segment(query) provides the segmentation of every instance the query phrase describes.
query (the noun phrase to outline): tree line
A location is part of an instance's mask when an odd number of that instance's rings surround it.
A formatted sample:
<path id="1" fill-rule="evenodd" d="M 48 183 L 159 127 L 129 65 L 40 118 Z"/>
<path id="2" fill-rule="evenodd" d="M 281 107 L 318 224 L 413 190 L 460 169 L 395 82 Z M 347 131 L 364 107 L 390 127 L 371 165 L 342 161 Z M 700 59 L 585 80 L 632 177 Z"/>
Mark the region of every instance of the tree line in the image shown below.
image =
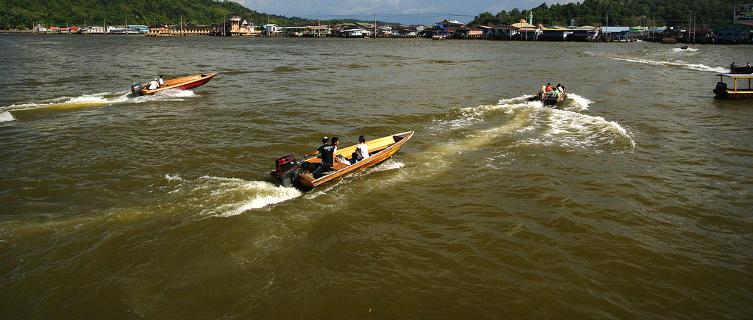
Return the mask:
<path id="1" fill-rule="evenodd" d="M 508 12 L 504 10 L 496 14 L 485 12 L 475 17 L 469 26 L 486 26 L 509 25 L 516 23 L 522 19 L 529 20 L 529 13 L 533 13 L 533 25 L 556 26 L 582 25 L 603 26 L 691 26 L 701 28 L 730 23 L 733 19 L 734 7 L 740 1 L 732 0 L 687 0 L 683 1 L 671 0 L 585 0 L 581 3 L 556 4 L 548 5 L 544 3 L 537 7 L 527 10 L 520 10 L 516 8 Z"/>

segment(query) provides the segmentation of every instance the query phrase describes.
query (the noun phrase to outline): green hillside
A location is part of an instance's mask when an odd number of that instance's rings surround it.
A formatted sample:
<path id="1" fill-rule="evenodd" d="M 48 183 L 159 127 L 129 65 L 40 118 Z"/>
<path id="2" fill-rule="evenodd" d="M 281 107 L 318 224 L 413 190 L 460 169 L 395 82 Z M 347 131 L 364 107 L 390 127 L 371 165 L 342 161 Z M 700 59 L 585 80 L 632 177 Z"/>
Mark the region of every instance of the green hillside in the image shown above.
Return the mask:
<path id="1" fill-rule="evenodd" d="M 509 12 L 505 11 L 494 14 L 487 12 L 481 14 L 468 24 L 472 26 L 487 25 L 507 25 L 518 22 L 522 18 L 528 20 L 529 12 L 533 12 L 534 24 L 542 24 L 546 26 L 560 25 L 564 26 L 570 25 L 571 20 L 577 25 L 644 26 L 688 26 L 691 20 L 696 20 L 692 23 L 699 28 L 728 23 L 733 20 L 733 5 L 738 4 L 745 4 L 734 0 L 688 0 L 684 1 L 670 0 L 585 0 L 581 3 L 558 4 L 548 5 L 544 2 L 538 7 L 525 10 L 514 9 Z"/>
<path id="2" fill-rule="evenodd" d="M 308 21 L 300 18 L 290 18 L 274 15 L 268 15 L 251 10 L 235 2 L 230 1 L 200 0 L 161 0 L 157 1 L 133 0 L 3 0 L 4 5 L 0 5 L 0 28 L 7 29 L 17 28 L 21 29 L 30 28 L 37 24 L 42 23 L 47 26 L 86 25 L 107 24 L 112 25 L 128 23 L 133 24 L 151 25 L 156 23 L 171 24 L 179 24 L 182 18 L 185 25 L 209 25 L 222 22 L 230 14 L 236 13 L 257 26 L 268 22 L 283 25 L 301 24 Z"/>

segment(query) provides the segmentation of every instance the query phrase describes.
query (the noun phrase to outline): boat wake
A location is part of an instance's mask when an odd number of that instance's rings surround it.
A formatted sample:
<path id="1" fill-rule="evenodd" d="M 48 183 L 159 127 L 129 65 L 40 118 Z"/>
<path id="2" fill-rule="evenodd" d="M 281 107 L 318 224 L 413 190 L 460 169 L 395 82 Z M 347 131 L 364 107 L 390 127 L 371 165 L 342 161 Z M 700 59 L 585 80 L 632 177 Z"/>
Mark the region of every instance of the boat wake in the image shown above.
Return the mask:
<path id="1" fill-rule="evenodd" d="M 497 143 L 500 138 L 515 147 L 539 147 L 543 148 L 558 147 L 570 151 L 599 153 L 603 152 L 620 153 L 634 150 L 635 142 L 624 128 L 614 121 L 608 121 L 602 117 L 582 114 L 592 102 L 585 98 L 569 92 L 568 97 L 556 108 L 544 107 L 541 102 L 528 102 L 528 96 L 500 100 L 498 104 L 451 110 L 450 119 L 439 121 L 441 130 L 453 131 L 453 135 L 460 135 L 466 138 L 449 142 L 444 146 L 439 146 L 437 152 L 445 153 L 451 150 L 472 150 Z M 502 126 L 496 126 L 501 120 Z"/>
<path id="2" fill-rule="evenodd" d="M 133 97 L 127 100 L 130 103 L 141 103 L 159 101 L 185 101 L 185 98 L 195 97 L 197 95 L 191 90 L 176 90 L 170 89 L 168 90 L 161 91 L 152 95 L 148 95 Z"/>
<path id="3" fill-rule="evenodd" d="M 673 48 L 672 51 L 674 53 L 693 53 L 699 51 L 699 49 L 695 48 L 688 48 L 684 49 L 680 48 Z"/>
<path id="4" fill-rule="evenodd" d="M 63 97 L 35 102 L 16 104 L 1 108 L 0 109 L 6 112 L 19 111 L 46 109 L 64 110 L 99 106 L 113 104 L 123 102 L 128 100 L 127 93 L 97 93 L 99 94 L 86 95 L 75 97 Z"/>
<path id="5" fill-rule="evenodd" d="M 69 110 L 126 103 L 134 103 L 138 104 L 142 103 L 160 101 L 183 101 L 187 98 L 196 96 L 194 92 L 190 90 L 166 90 L 153 95 L 145 96 L 138 96 L 134 97 L 130 92 L 108 92 L 85 95 L 77 97 L 63 97 L 27 103 L 16 104 L 4 107 L 0 107 L 0 122 L 16 120 L 10 112 L 19 112 L 39 110 Z"/>
<path id="6" fill-rule="evenodd" d="M 178 176 L 166 175 L 165 178 L 173 189 L 168 193 L 176 199 L 176 206 L 180 206 L 179 211 L 194 211 L 203 216 L 229 217 L 241 214 L 249 210 L 259 209 L 302 196 L 302 192 L 295 188 L 289 188 L 276 185 L 270 182 L 260 181 L 248 181 L 236 178 L 202 177 L 195 180 L 184 180 Z"/>
<path id="7" fill-rule="evenodd" d="M 729 68 L 717 67 L 712 67 L 701 64 L 688 63 L 684 61 L 678 60 L 665 60 L 659 61 L 647 59 L 628 58 L 620 57 L 611 57 L 612 59 L 617 60 L 651 65 L 660 66 L 667 66 L 684 68 L 692 70 L 711 72 L 720 73 L 725 73 L 729 72 Z"/>

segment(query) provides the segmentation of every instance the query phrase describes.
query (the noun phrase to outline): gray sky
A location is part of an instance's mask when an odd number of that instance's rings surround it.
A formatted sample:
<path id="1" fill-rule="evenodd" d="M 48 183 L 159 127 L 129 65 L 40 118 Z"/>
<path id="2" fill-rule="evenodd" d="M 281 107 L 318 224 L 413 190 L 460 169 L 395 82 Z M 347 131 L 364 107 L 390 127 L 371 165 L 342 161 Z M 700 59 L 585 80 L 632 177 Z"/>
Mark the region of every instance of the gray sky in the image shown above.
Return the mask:
<path id="1" fill-rule="evenodd" d="M 422 24 L 429 25 L 445 19 L 456 20 L 465 23 L 472 21 L 479 13 L 488 12 L 496 14 L 503 10 L 509 11 L 516 7 L 521 10 L 535 8 L 543 3 L 547 4 L 577 2 L 572 0 L 551 1 L 537 0 L 521 0 L 515 1 L 501 0 L 476 0 L 472 1 L 454 0 L 321 0 L 317 1 L 305 0 L 234 0 L 242 5 L 254 11 L 291 17 L 298 17 L 312 19 L 351 19 L 373 20 L 375 15 L 377 20 L 389 22 L 397 22 L 405 24 Z"/>

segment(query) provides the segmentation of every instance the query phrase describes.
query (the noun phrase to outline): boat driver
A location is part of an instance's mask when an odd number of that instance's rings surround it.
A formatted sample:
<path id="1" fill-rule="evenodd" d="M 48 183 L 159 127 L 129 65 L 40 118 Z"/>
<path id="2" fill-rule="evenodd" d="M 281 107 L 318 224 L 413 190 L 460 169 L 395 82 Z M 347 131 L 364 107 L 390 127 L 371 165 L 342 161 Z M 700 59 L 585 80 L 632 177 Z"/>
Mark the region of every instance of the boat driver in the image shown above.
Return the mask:
<path id="1" fill-rule="evenodd" d="M 328 139 L 326 136 L 322 138 L 323 145 L 318 148 L 318 150 L 310 154 L 304 155 L 304 158 L 317 155 L 321 153 L 322 155 L 322 161 L 312 174 L 317 174 L 321 172 L 329 170 L 334 164 L 334 156 L 337 151 L 337 145 L 339 144 L 339 140 L 336 136 L 332 138 L 332 144 L 328 144 Z"/>

